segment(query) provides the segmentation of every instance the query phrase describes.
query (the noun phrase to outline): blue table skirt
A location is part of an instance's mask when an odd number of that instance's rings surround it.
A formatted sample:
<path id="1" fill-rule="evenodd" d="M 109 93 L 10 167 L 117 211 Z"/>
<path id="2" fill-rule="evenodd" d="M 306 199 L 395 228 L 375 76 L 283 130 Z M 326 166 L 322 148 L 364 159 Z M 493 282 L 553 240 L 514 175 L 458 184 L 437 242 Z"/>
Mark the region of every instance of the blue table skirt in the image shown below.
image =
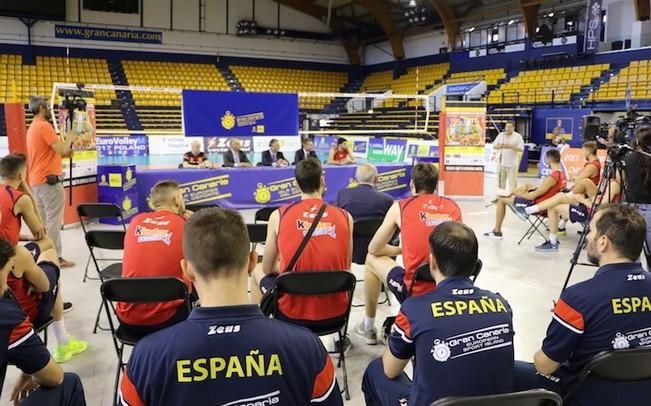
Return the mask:
<path id="1" fill-rule="evenodd" d="M 174 169 L 158 170 L 136 169 L 136 175 L 139 198 L 138 205 L 139 211 L 149 210 L 148 199 L 151 187 L 157 182 L 168 179 L 175 180 L 181 184 L 186 204 L 218 204 L 223 207 L 245 209 L 282 205 L 300 200 L 300 191 L 294 179 L 294 167 L 277 168 L 265 167 L 247 168 L 193 169 Z M 398 199 L 408 196 L 411 171 L 410 165 L 378 165 L 378 189 L 387 193 Z M 324 167 L 326 186 L 325 200 L 331 203 L 335 202 L 338 190 L 345 188 L 354 187 L 356 166 L 329 166 Z"/>

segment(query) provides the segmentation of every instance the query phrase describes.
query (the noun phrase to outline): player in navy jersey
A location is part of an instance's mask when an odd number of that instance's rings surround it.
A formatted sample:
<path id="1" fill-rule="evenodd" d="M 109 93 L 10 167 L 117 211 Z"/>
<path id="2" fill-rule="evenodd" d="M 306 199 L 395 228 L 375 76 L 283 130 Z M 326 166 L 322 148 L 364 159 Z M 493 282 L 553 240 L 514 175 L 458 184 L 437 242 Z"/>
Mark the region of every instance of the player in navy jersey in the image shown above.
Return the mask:
<path id="1" fill-rule="evenodd" d="M 649 345 L 651 334 L 651 278 L 637 262 L 642 249 L 646 231 L 645 220 L 634 207 L 617 204 L 601 206 L 592 220 L 587 238 L 587 254 L 590 261 L 600 267 L 592 278 L 567 288 L 562 294 L 555 307 L 553 316 L 541 349 L 534 355 L 534 364 L 516 362 L 516 390 L 544 387 L 564 395 L 588 362 L 597 354 L 601 352 Z M 575 404 L 604 406 L 613 405 L 638 405 L 649 404 L 651 389 L 651 381 L 621 384 L 599 380 L 588 380 L 573 398 Z"/>
<path id="2" fill-rule="evenodd" d="M 512 312 L 506 300 L 498 294 L 475 287 L 469 277 L 474 271 L 478 257 L 478 244 L 474 232 L 464 224 L 448 221 L 437 226 L 429 237 L 430 252 L 429 261 L 431 272 L 437 284 L 437 289 L 423 295 L 410 297 L 403 303 L 388 342 L 388 347 L 382 358 L 371 362 L 365 373 L 362 384 L 367 406 L 384 405 L 428 405 L 440 398 L 451 396 L 465 396 L 495 394 L 509 392 L 513 390 L 513 339 Z M 402 371 L 412 358 L 415 359 L 413 384 Z"/>
<path id="3" fill-rule="evenodd" d="M 200 298 L 201 307 L 194 309 L 186 321 L 147 336 L 137 344 L 131 356 L 121 385 L 120 404 L 125 406 L 156 405 L 259 405 L 343 405 L 332 362 L 318 337 L 305 329 L 264 317 L 258 306 L 249 304 L 248 289 L 249 274 L 256 266 L 257 254 L 250 251 L 250 242 L 244 221 L 238 213 L 225 209 L 211 208 L 196 212 L 186 224 L 184 234 L 184 258 L 181 263 L 184 271 L 193 282 Z"/>
<path id="4" fill-rule="evenodd" d="M 15 262 L 15 250 L 5 239 L 0 239 L 0 393 L 3 386 L 8 363 L 17 366 L 22 372 L 11 393 L 10 400 L 25 406 L 85 406 L 84 393 L 79 378 L 74 374 L 64 373 L 35 332 L 28 318 L 19 305 L 12 292 L 7 288 L 7 277 Z"/>

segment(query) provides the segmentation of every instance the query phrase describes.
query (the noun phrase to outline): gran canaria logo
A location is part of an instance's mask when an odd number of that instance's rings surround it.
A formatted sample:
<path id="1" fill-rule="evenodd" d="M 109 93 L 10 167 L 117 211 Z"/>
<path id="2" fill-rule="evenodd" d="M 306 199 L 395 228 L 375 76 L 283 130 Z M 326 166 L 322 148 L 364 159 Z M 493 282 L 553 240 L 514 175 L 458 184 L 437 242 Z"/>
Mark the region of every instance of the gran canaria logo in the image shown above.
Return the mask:
<path id="1" fill-rule="evenodd" d="M 228 130 L 232 129 L 235 125 L 236 120 L 234 115 L 229 111 L 225 111 L 227 112 L 221 117 L 221 124 L 224 129 Z"/>
<path id="2" fill-rule="evenodd" d="M 271 193 L 268 187 L 261 183 L 258 183 L 257 188 L 254 194 L 255 199 L 257 203 L 264 204 L 270 201 L 271 199 Z"/>
<path id="3" fill-rule="evenodd" d="M 125 212 L 130 210 L 132 207 L 133 203 L 131 199 L 127 196 L 128 197 L 125 197 L 122 203 L 122 207 Z"/>
<path id="4" fill-rule="evenodd" d="M 130 182 L 133 178 L 133 173 L 129 167 L 125 173 L 125 177 L 127 182 Z"/>

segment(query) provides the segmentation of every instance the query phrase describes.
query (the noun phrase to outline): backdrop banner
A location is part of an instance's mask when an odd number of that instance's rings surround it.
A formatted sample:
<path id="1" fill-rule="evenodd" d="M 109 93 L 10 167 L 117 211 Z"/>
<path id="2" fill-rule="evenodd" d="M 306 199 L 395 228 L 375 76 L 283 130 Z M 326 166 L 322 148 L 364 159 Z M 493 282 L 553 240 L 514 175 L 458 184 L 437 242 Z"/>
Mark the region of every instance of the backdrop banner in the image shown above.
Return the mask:
<path id="1" fill-rule="evenodd" d="M 98 136 L 96 139 L 96 144 L 99 156 L 145 156 L 149 154 L 148 142 L 149 138 L 145 135 L 133 135 L 129 136 Z"/>
<path id="2" fill-rule="evenodd" d="M 563 148 L 561 151 L 561 163 L 562 169 L 568 180 L 573 180 L 582 170 L 586 162 L 585 159 L 583 149 L 579 148 Z M 551 169 L 546 159 L 546 153 L 549 149 L 556 148 L 551 146 L 546 146 L 541 149 L 541 156 L 538 165 L 538 176 L 541 177 L 547 176 L 551 173 Z M 598 150 L 597 154 L 602 164 L 602 168 L 606 158 L 606 150 Z"/>
<path id="3" fill-rule="evenodd" d="M 137 175 L 138 207 L 140 211 L 149 210 L 149 193 L 152 186 L 159 180 L 172 178 L 180 183 L 186 204 L 218 204 L 223 207 L 242 209 L 281 205 L 300 200 L 300 191 L 295 181 L 293 167 L 281 168 L 255 167 L 247 169 L 227 169 L 205 170 L 196 169 L 174 170 L 139 170 Z M 409 188 L 411 169 L 410 165 L 379 165 L 378 170 L 378 190 L 385 192 L 396 198 L 407 197 L 410 192 Z M 356 166 L 325 166 L 326 191 L 325 196 L 326 202 L 335 202 L 339 189 L 356 187 L 355 176 Z"/>
<path id="4" fill-rule="evenodd" d="M 285 136 L 298 134 L 298 94 L 215 91 L 183 90 L 182 97 L 183 128 L 185 136 L 209 136 L 224 137 L 262 135 Z"/>

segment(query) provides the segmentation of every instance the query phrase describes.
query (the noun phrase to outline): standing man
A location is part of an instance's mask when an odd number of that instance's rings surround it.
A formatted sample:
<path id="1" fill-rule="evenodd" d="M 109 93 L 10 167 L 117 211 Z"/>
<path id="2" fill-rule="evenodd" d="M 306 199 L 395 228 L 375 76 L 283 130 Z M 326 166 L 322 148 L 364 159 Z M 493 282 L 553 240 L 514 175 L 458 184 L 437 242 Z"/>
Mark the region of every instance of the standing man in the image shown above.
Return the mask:
<path id="1" fill-rule="evenodd" d="M 514 125 L 512 121 L 505 124 L 505 130 L 498 135 L 494 141 L 493 148 L 500 151 L 498 174 L 498 187 L 504 189 L 511 191 L 517 187 L 517 181 L 519 166 L 519 153 L 522 153 L 524 149 L 524 142 L 522 136 L 518 133 L 514 131 Z M 507 179 L 509 188 L 506 189 Z"/>
<path id="2" fill-rule="evenodd" d="M 302 140 L 302 148 L 296 151 L 293 164 L 296 165 L 301 161 L 308 158 L 318 158 L 316 153 L 314 150 L 314 145 L 312 140 L 308 138 Z"/>
<path id="3" fill-rule="evenodd" d="M 62 258 L 62 252 L 61 229 L 63 225 L 63 219 L 65 199 L 64 187 L 62 183 L 63 179 L 62 158 L 71 156 L 71 140 L 65 132 L 62 137 L 58 137 L 50 121 L 53 117 L 44 97 L 37 96 L 30 99 L 30 109 L 35 116 L 27 132 L 28 172 L 29 183 L 37 206 L 45 222 L 48 236 L 53 240 L 59 259 L 60 268 L 74 267 L 74 263 Z"/>
<path id="4" fill-rule="evenodd" d="M 231 139 L 229 143 L 230 149 L 224 153 L 223 158 L 223 167 L 251 167 L 252 165 L 247 156 L 241 149 L 241 144 L 240 140 L 233 138 L 235 139 Z"/>
<path id="5" fill-rule="evenodd" d="M 262 152 L 262 161 L 261 165 L 264 166 L 283 167 L 288 165 L 288 162 L 285 158 L 283 154 L 280 150 L 280 142 L 275 138 L 270 140 L 269 145 L 269 150 Z"/>

